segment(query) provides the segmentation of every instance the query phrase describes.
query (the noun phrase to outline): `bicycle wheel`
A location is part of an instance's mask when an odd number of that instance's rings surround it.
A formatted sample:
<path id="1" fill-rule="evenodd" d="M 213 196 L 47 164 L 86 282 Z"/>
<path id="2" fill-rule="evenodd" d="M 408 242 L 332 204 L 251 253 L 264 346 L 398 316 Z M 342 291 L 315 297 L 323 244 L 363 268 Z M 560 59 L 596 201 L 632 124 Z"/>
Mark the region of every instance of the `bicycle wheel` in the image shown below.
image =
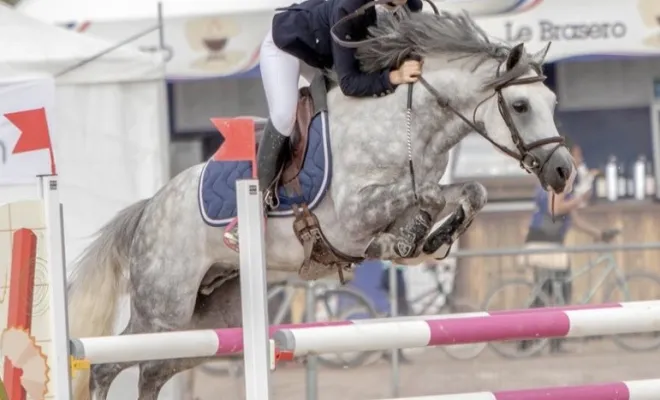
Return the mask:
<path id="1" fill-rule="evenodd" d="M 550 303 L 548 296 L 544 293 L 532 282 L 522 279 L 515 279 L 513 280 L 505 281 L 495 288 L 488 294 L 484 303 L 483 310 L 488 311 L 494 311 L 516 309 L 524 309 L 533 307 L 547 307 Z M 549 343 L 547 338 L 531 340 L 488 342 L 490 348 L 503 357 L 508 358 L 523 358 L 532 356 L 537 354 Z"/>
<path id="2" fill-rule="evenodd" d="M 660 298 L 660 277 L 648 272 L 643 271 L 627 273 L 623 280 L 618 280 L 610 287 L 605 296 L 606 302 L 619 302 L 642 301 Z M 614 335 L 612 338 L 617 346 L 628 351 L 646 351 L 653 350 L 660 347 L 660 331 L 655 332 Z M 643 293 L 643 297 L 634 295 Z"/>
<path id="3" fill-rule="evenodd" d="M 331 289 L 316 295 L 315 301 L 317 321 L 331 321 L 364 319 L 375 318 L 377 314 L 368 298 L 357 291 L 346 287 Z M 321 365 L 332 368 L 353 368 L 361 365 L 375 352 L 369 351 L 363 352 L 350 352 L 323 354 L 318 355 L 318 360 Z"/>
<path id="4" fill-rule="evenodd" d="M 460 360 L 468 360 L 477 357 L 488 345 L 488 343 L 473 343 L 469 344 L 462 344 L 442 346 L 442 350 L 453 359 Z M 459 300 L 446 305 L 441 308 L 439 314 L 443 315 L 444 314 L 471 313 L 480 311 L 477 307 L 467 302 Z"/>

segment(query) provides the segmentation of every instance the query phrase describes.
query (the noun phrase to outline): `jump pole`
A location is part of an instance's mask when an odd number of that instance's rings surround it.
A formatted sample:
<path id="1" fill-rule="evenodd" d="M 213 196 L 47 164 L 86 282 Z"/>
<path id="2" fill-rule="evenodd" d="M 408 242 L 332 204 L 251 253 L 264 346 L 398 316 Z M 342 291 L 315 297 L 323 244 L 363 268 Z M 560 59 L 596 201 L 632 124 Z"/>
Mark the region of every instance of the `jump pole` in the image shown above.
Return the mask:
<path id="1" fill-rule="evenodd" d="M 244 350 L 243 329 L 238 328 L 197 330 L 114 336 L 71 339 L 71 354 L 76 359 L 83 359 L 92 364 L 97 364 L 139 361 L 149 361 L 178 358 L 225 356 L 239 354 Z M 611 303 L 531 309 L 421 316 L 408 316 L 389 318 L 350 320 L 274 325 L 267 328 L 272 338 L 276 332 L 287 329 L 297 330 L 314 328 L 353 325 L 359 326 L 377 324 L 422 321 L 434 321 L 510 315 L 522 320 L 531 314 L 539 314 L 549 312 L 585 310 L 612 309 L 623 308 L 627 309 L 656 307 L 660 308 L 660 301 L 640 301 L 642 302 Z M 289 354 L 278 348 L 275 357 L 287 358 Z"/>
<path id="2" fill-rule="evenodd" d="M 652 332 L 660 331 L 660 307 L 657 301 L 633 303 L 629 306 L 586 309 L 553 309 L 495 313 L 471 313 L 451 318 L 412 320 L 397 322 L 381 322 L 317 328 L 279 330 L 274 337 L 277 347 L 283 351 L 291 352 L 294 357 L 312 354 L 345 352 L 350 351 L 383 351 L 395 348 L 416 348 L 443 345 L 464 344 L 495 341 L 569 337 L 582 337 L 596 335 L 609 335 Z"/>
<path id="3" fill-rule="evenodd" d="M 656 400 L 660 391 L 660 379 L 651 379 L 649 380 L 636 380 L 576 386 L 556 387 L 490 392 L 482 392 L 414 397 L 399 398 L 395 400 L 602 400 L 606 399 L 619 400 Z"/>

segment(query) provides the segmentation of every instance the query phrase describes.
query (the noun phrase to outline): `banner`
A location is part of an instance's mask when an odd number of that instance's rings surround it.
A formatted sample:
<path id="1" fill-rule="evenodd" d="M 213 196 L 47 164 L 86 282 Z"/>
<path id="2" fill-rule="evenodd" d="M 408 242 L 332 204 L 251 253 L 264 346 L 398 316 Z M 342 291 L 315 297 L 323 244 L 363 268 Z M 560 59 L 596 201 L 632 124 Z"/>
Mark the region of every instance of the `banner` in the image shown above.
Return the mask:
<path id="1" fill-rule="evenodd" d="M 498 15 L 478 18 L 477 22 L 490 35 L 512 44 L 523 42 L 529 45 L 529 52 L 540 50 L 547 42 L 553 42 L 548 56 L 547 61 L 609 56 L 660 56 L 660 0 L 524 0 L 520 3 L 528 3 L 525 12 L 509 12 Z M 494 2 L 499 0 L 484 0 Z"/>
<path id="2" fill-rule="evenodd" d="M 489 35 L 512 43 L 527 42 L 531 51 L 540 49 L 549 41 L 553 42 L 549 55 L 549 61 L 590 55 L 630 56 L 660 55 L 660 0 L 453 0 L 434 3 L 442 10 L 453 12 L 468 11 Z M 222 15 L 188 16 L 164 16 L 164 47 L 167 60 L 167 75 L 170 80 L 224 77 L 258 77 L 259 48 L 264 37 L 270 28 L 273 11 L 269 10 Z M 108 22 L 83 21 L 64 24 L 70 29 L 118 42 L 134 34 L 154 26 L 154 19 Z M 157 31 L 136 40 L 132 45 L 147 53 L 159 51 L 159 36 Z M 427 4 L 424 9 L 431 12 Z"/>
<path id="3" fill-rule="evenodd" d="M 5 82 L 0 82 L 0 184 L 16 184 L 35 183 L 35 176 L 56 174 L 54 156 L 50 136 L 51 126 L 48 117 L 52 112 L 54 104 L 55 89 L 54 80 L 47 78 L 41 78 L 33 80 Z"/>

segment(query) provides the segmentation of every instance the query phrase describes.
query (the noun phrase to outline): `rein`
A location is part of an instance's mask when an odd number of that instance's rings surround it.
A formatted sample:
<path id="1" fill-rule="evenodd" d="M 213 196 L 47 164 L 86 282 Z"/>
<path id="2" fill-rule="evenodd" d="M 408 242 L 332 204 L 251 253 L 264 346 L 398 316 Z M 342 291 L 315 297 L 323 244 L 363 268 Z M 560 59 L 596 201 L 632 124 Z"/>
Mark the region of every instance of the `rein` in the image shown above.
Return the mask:
<path id="1" fill-rule="evenodd" d="M 502 92 L 504 88 L 516 85 L 530 84 L 544 81 L 546 77 L 539 71 L 538 75 L 533 77 L 515 78 L 501 84 L 494 88 L 494 93 L 480 102 L 474 110 L 471 120 L 450 104 L 450 100 L 445 97 L 422 76 L 418 76 L 418 81 L 434 97 L 441 108 L 447 109 L 464 121 L 467 125 L 497 148 L 509 156 L 519 161 L 521 168 L 530 173 L 534 172 L 538 175 L 543 169 L 546 163 L 558 148 L 564 146 L 564 138 L 560 136 L 545 138 L 529 143 L 525 143 L 520 134 L 506 105 Z M 510 132 L 512 140 L 518 151 L 517 153 L 497 143 L 488 135 L 483 124 L 476 121 L 476 114 L 480 106 L 493 97 L 497 95 L 498 109 Z M 364 14 L 369 8 L 388 3 L 392 0 L 373 0 L 366 3 L 355 11 L 343 17 L 334 24 L 330 29 L 331 36 L 336 43 L 344 47 L 354 49 L 381 39 L 373 37 L 357 41 L 346 41 L 338 37 L 335 31 L 336 27 L 348 21 Z M 408 90 L 406 116 L 406 122 L 409 165 L 414 195 L 417 201 L 415 177 L 412 159 L 412 143 L 411 132 L 413 89 L 414 83 L 409 83 Z M 544 160 L 540 160 L 530 152 L 534 149 L 552 143 L 557 143 Z M 440 15 L 438 8 L 431 0 L 422 0 L 431 6 L 435 15 Z M 415 54 L 411 51 L 407 59 L 421 60 L 420 56 Z M 501 63 L 497 70 L 497 76 L 500 75 Z"/>

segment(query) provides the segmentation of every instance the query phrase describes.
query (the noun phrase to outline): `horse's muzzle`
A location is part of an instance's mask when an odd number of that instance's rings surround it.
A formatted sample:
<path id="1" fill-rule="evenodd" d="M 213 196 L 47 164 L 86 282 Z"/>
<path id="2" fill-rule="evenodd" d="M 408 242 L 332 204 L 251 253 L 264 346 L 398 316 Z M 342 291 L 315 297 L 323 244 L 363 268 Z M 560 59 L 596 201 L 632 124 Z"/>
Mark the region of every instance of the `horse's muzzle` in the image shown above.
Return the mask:
<path id="1" fill-rule="evenodd" d="M 576 173 L 573 159 L 569 152 L 565 147 L 560 147 L 550 154 L 550 151 L 540 148 L 534 152 L 539 159 L 544 160 L 544 156 L 549 157 L 538 174 L 539 181 L 547 190 L 551 190 L 557 194 L 571 191 Z"/>

